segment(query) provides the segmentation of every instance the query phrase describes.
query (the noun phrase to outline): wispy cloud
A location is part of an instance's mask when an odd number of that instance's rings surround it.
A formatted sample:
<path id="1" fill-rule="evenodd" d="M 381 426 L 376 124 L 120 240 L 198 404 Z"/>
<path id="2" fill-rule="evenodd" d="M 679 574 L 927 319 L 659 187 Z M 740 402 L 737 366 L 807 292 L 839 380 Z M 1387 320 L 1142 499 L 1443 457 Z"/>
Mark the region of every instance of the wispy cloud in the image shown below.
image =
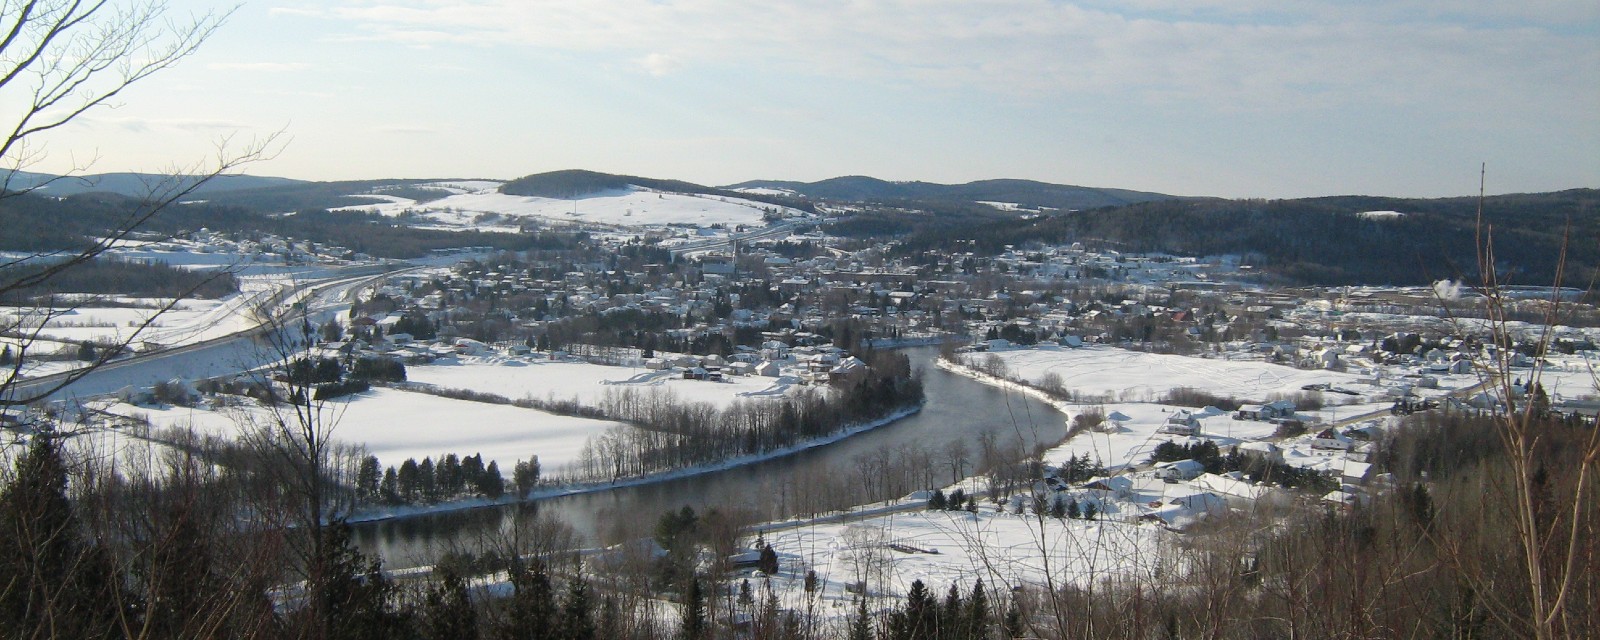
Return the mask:
<path id="1" fill-rule="evenodd" d="M 199 132 L 208 134 L 221 133 L 229 133 L 252 129 L 249 125 L 236 121 L 220 119 L 188 118 L 157 118 L 111 117 L 91 114 L 87 114 L 73 122 L 78 125 L 90 127 L 110 127 L 130 132 L 140 133 L 163 132 Z"/>
<path id="2" fill-rule="evenodd" d="M 410 125 L 398 124 L 396 125 L 386 125 L 374 127 L 372 131 L 382 134 L 405 135 L 426 135 L 440 133 L 437 128 L 421 125 Z"/>
<path id="3" fill-rule="evenodd" d="M 291 63 L 285 62 L 220 62 L 207 64 L 207 68 L 211 70 L 261 72 L 288 72 L 301 71 L 311 68 L 312 64 L 295 62 Z"/>
<path id="4" fill-rule="evenodd" d="M 602 3 L 559 0 L 381 0 L 331 7 L 327 15 L 347 25 L 347 38 L 419 46 L 467 43 L 613 55 L 652 76 L 708 65 L 739 68 L 752 73 L 779 72 L 873 79 L 1023 95 L 1116 93 L 1159 102 L 1195 101 L 1238 108 L 1461 99 L 1491 88 L 1498 94 L 1563 92 L 1566 98 L 1600 95 L 1595 82 L 1577 82 L 1600 69 L 1595 3 L 1563 1 L 1517 11 L 1504 3 L 1473 1 L 1449 7 L 1423 1 L 1336 6 L 1303 0 L 1230 2 L 1161 0 L 1059 2 L 1024 0 L 839 3 L 815 1 L 752 3 L 736 0 L 616 0 Z"/>

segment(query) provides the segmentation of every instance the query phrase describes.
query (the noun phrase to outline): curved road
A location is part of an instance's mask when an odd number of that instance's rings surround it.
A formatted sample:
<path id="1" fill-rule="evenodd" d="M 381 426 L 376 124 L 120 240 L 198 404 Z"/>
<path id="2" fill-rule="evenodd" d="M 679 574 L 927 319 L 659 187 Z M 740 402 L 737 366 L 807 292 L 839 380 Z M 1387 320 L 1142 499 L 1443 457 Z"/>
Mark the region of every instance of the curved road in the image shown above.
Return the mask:
<path id="1" fill-rule="evenodd" d="M 46 397 L 44 401 L 58 401 L 92 397 L 114 393 L 126 387 L 146 387 L 175 378 L 191 380 L 232 375 L 271 363 L 281 357 L 262 338 L 301 303 L 307 303 L 306 311 L 312 319 L 345 302 L 350 292 L 396 273 L 420 268 L 401 263 L 393 265 L 369 266 L 343 269 L 339 275 L 286 287 L 270 298 L 267 305 L 277 317 L 275 321 L 262 321 L 253 328 L 189 345 L 140 354 L 106 363 Z M 12 397 L 22 397 L 61 383 L 73 372 L 64 372 L 15 382 Z"/>

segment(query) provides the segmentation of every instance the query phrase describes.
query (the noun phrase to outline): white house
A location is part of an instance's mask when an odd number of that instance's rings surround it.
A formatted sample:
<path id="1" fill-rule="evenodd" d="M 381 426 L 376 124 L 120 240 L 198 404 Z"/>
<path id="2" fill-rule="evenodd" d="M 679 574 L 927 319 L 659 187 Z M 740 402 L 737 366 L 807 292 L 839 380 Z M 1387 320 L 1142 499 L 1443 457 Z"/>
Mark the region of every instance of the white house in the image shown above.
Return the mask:
<path id="1" fill-rule="evenodd" d="M 1325 429 L 1318 433 L 1311 443 L 1312 449 L 1348 451 L 1353 444 L 1350 438 L 1339 433 L 1335 429 L 1330 427 Z"/>
<path id="2" fill-rule="evenodd" d="M 1171 414 L 1159 429 L 1159 433 L 1177 435 L 1196 435 L 1199 431 L 1200 425 L 1198 420 L 1188 410 L 1181 410 Z"/>
<path id="3" fill-rule="evenodd" d="M 1154 468 L 1153 475 L 1164 480 L 1189 480 L 1198 477 L 1205 472 L 1204 464 L 1191 459 L 1158 463 Z"/>
<path id="4" fill-rule="evenodd" d="M 1191 486 L 1203 491 L 1208 491 L 1223 497 L 1232 508 L 1251 508 L 1258 505 L 1267 506 L 1288 506 L 1292 501 L 1292 496 L 1279 487 L 1253 484 L 1241 480 L 1213 474 L 1203 474 L 1190 482 Z"/>
<path id="5" fill-rule="evenodd" d="M 756 365 L 754 370 L 755 374 L 765 377 L 778 377 L 781 372 L 781 365 L 777 362 L 772 360 L 768 360 Z"/>

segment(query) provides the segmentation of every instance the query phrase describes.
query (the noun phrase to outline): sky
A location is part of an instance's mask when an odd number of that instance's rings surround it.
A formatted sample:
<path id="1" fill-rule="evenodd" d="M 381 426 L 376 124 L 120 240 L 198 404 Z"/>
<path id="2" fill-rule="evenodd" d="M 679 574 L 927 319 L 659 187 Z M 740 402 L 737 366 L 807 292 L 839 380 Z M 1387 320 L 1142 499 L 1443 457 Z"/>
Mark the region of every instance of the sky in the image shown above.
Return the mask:
<path id="1" fill-rule="evenodd" d="M 222 140 L 236 148 L 280 131 L 272 158 L 248 166 L 245 173 L 317 180 L 392 178 L 511 178 L 544 171 L 577 168 L 722 185 L 760 178 L 811 181 L 844 175 L 954 183 L 1001 177 L 1189 195 L 1272 198 L 1348 194 L 1430 197 L 1476 194 L 1482 162 L 1491 194 L 1600 186 L 1600 1 L 1326 0 L 920 0 L 914 1 L 576 0 L 254 0 L 238 6 L 198 52 L 36 141 L 33 170 L 59 172 L 93 157 L 89 172 L 160 171 L 207 162 Z M 230 10 L 231 2 L 169 0 L 168 18 Z"/>

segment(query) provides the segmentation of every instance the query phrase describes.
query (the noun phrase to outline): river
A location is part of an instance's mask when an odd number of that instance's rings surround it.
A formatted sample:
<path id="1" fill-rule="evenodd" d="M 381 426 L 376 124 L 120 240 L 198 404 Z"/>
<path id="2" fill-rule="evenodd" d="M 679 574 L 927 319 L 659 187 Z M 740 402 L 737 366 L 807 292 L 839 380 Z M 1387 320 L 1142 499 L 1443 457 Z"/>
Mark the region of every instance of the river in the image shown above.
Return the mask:
<path id="1" fill-rule="evenodd" d="M 1066 435 L 1066 415 L 1022 393 L 998 389 L 935 367 L 938 347 L 917 347 L 904 350 L 924 380 L 926 403 L 919 413 L 836 443 L 810 449 L 786 457 L 675 480 L 541 500 L 535 504 L 541 513 L 553 515 L 571 525 L 586 545 L 625 535 L 647 535 L 660 513 L 687 505 L 700 512 L 712 507 L 748 509 L 763 519 L 781 519 L 801 514 L 806 491 L 825 480 L 853 479 L 862 456 L 919 446 L 937 453 L 953 440 L 964 441 L 976 460 L 980 434 L 992 430 L 1003 440 L 1054 444 Z M 495 507 L 353 524 L 353 539 L 365 552 L 382 557 L 390 569 L 430 563 L 443 549 L 472 549 L 510 526 L 512 507 Z M 949 484 L 952 471 L 935 455 L 937 470 L 930 475 L 940 484 Z"/>

